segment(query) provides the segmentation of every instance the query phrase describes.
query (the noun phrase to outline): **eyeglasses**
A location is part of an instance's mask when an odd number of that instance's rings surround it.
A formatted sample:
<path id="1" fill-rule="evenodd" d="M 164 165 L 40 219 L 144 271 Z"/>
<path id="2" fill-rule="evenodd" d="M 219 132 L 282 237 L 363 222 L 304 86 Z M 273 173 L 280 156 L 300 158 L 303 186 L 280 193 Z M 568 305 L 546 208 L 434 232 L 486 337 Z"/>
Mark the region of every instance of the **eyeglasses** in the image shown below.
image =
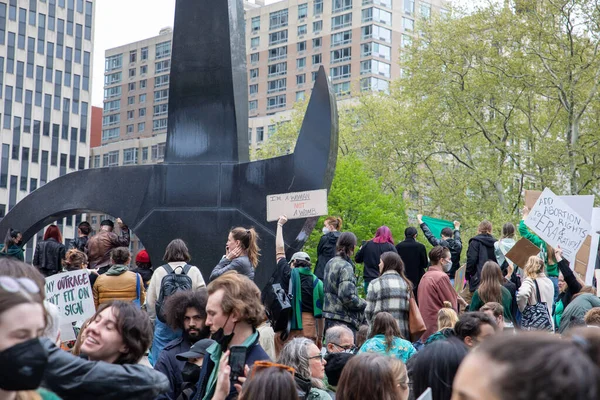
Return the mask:
<path id="1" fill-rule="evenodd" d="M 346 352 L 354 352 L 358 349 L 357 348 L 354 344 L 346 345 L 342 345 L 332 342 L 328 342 L 330 343 L 337 347 L 342 349 Z"/>
<path id="2" fill-rule="evenodd" d="M 286 371 L 292 374 L 293 376 L 295 373 L 295 369 L 286 365 L 275 363 L 268 361 L 256 361 L 253 365 L 251 376 L 251 378 L 259 371 L 264 370 L 270 368 L 278 368 L 282 370 Z"/>
<path id="3" fill-rule="evenodd" d="M 24 289 L 29 293 L 36 294 L 40 292 L 38 285 L 32 280 L 28 278 L 14 278 L 10 276 L 0 276 L 0 287 L 4 290 L 10 293 L 17 293 Z"/>
<path id="4" fill-rule="evenodd" d="M 307 358 L 310 360 L 315 359 L 319 359 L 320 362 L 323 362 L 324 358 L 323 354 L 320 353 L 312 357 Z"/>

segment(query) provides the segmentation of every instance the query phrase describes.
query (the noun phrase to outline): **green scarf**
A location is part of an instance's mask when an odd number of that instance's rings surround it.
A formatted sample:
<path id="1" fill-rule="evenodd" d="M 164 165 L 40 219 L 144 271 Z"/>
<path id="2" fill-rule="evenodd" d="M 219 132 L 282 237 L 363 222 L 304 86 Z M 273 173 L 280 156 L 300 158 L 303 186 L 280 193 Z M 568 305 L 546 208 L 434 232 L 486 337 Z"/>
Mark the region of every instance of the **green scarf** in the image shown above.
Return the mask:
<path id="1" fill-rule="evenodd" d="M 124 265 L 120 265 L 116 264 L 116 265 L 111 266 L 109 270 L 106 273 L 107 276 L 117 276 L 122 274 L 127 271 L 129 271 L 128 267 Z"/>
<path id="2" fill-rule="evenodd" d="M 207 352 L 210 356 L 211 361 L 214 363 L 214 366 L 207 383 L 205 394 L 202 400 L 210 400 L 214 395 L 216 388 L 217 383 L 220 360 L 222 356 L 222 352 L 221 347 L 219 343 L 215 343 L 207 348 Z M 254 331 L 240 346 L 248 348 L 249 347 L 258 340 L 258 331 Z"/>
<path id="3" fill-rule="evenodd" d="M 311 272 L 310 267 L 305 268 L 293 268 L 291 272 L 293 304 L 293 312 L 291 330 L 303 330 L 301 304 L 302 300 L 301 289 L 301 279 L 300 275 L 311 276 L 313 277 L 313 315 L 318 318 L 322 317 L 323 300 L 324 296 L 323 283 Z"/>

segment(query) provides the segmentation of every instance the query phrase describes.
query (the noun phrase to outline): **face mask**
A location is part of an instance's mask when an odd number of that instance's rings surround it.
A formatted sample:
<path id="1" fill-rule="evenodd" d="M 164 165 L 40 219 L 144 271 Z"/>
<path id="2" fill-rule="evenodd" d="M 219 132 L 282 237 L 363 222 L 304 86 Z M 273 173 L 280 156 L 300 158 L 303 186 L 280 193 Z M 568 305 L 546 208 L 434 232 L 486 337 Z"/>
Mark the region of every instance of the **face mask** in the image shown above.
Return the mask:
<path id="1" fill-rule="evenodd" d="M 452 263 L 453 262 L 449 261 L 445 263 L 444 262 L 443 267 L 445 272 L 451 271 L 450 270 L 452 266 Z"/>
<path id="2" fill-rule="evenodd" d="M 0 389 L 8 391 L 23 391 L 36 389 L 40 386 L 48 360 L 48 354 L 38 338 L 17 344 L 1 352 L 0 353 L 0 365 L 5 366 L 10 366 L 10 368 L 3 368 L 3 372 L 0 375 Z"/>
<path id="3" fill-rule="evenodd" d="M 328 228 L 324 227 L 323 226 L 322 231 L 324 235 L 330 232 L 330 230 Z"/>
<path id="4" fill-rule="evenodd" d="M 189 382 L 196 383 L 199 379 L 200 377 L 201 367 L 193 363 L 187 362 L 186 362 L 183 369 L 182 370 L 182 377 L 184 382 Z"/>
<path id="5" fill-rule="evenodd" d="M 235 325 L 235 323 L 232 331 L 231 334 L 227 335 L 224 334 L 224 328 L 222 327 L 217 330 L 211 337 L 211 339 L 215 340 L 220 346 L 222 352 L 226 351 L 234 335 Z M 230 316 L 229 315 L 224 325 L 225 326 L 226 326 Z"/>

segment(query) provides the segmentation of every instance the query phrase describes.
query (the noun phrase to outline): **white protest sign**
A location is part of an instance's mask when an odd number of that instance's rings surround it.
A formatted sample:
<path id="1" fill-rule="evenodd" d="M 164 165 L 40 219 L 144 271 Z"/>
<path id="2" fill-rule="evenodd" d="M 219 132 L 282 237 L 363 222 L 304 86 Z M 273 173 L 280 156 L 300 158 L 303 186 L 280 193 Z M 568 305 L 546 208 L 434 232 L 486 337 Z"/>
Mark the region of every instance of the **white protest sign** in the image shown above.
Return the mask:
<path id="1" fill-rule="evenodd" d="M 95 307 L 90 283 L 88 269 L 80 270 L 57 274 L 46 278 L 45 291 L 47 300 L 57 306 L 60 311 L 60 316 L 61 338 L 63 341 L 75 339 L 73 324 L 80 321 L 86 320 L 94 315 L 95 311 Z"/>
<path id="2" fill-rule="evenodd" d="M 591 241 L 590 252 L 589 256 L 587 272 L 585 278 L 586 284 L 591 286 L 593 281 L 599 241 L 600 241 L 600 235 L 596 232 L 600 231 L 600 208 L 593 208 L 591 223 L 592 227 L 592 231 L 590 232 L 592 240 Z M 598 285 L 599 291 L 600 289 L 600 285 Z"/>
<path id="3" fill-rule="evenodd" d="M 268 195 L 266 198 L 267 204 L 267 221 L 277 221 L 280 215 L 284 215 L 289 219 L 296 219 L 321 216 L 328 214 L 327 203 L 327 189 L 290 193 Z"/>
<path id="4" fill-rule="evenodd" d="M 539 197 L 534 206 L 525 220 L 525 224 L 537 234 L 544 241 L 554 247 L 560 246 L 563 251 L 563 256 L 571 263 L 575 262 L 577 253 L 586 238 L 590 233 L 592 226 L 573 210 L 561 199 L 553 193 L 550 189 L 546 188 Z"/>

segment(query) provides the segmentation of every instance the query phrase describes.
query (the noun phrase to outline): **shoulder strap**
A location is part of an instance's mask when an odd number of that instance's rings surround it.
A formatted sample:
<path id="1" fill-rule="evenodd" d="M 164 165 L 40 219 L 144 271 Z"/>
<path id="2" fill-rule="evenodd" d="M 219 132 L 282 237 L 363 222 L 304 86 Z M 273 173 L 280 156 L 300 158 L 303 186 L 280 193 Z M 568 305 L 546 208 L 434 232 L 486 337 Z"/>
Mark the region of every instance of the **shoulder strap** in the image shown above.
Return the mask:
<path id="1" fill-rule="evenodd" d="M 190 265 L 186 263 L 183 268 L 182 271 L 183 274 L 187 275 L 188 273 L 191 269 L 191 265 Z"/>
<path id="2" fill-rule="evenodd" d="M 537 302 L 540 303 L 541 303 L 541 298 L 539 288 L 537 281 L 537 279 L 534 279 L 534 283 L 536 288 L 536 292 Z"/>
<path id="3" fill-rule="evenodd" d="M 170 265 L 168 264 L 167 264 L 163 265 L 163 266 L 167 272 L 167 274 L 172 274 L 174 271 Z"/>
<path id="4" fill-rule="evenodd" d="M 136 288 L 137 300 L 141 300 L 141 296 L 140 279 L 140 275 L 137 273 L 135 273 L 136 277 Z"/>

